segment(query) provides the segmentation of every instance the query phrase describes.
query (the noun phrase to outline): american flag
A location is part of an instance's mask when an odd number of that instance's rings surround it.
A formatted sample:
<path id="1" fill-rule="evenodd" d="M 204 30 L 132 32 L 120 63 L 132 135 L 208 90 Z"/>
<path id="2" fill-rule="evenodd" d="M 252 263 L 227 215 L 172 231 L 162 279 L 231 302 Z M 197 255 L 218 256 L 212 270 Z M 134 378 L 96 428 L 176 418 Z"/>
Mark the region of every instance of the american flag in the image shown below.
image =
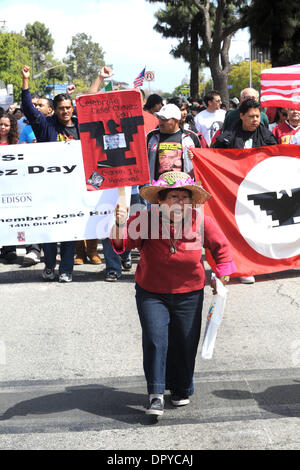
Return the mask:
<path id="1" fill-rule="evenodd" d="M 145 68 L 144 66 L 144 68 L 141 72 L 135 79 L 133 83 L 134 84 L 134 88 L 136 88 L 142 86 L 143 84 L 145 73 L 146 66 Z"/>
<path id="2" fill-rule="evenodd" d="M 261 98 L 260 100 L 262 107 L 282 107 L 292 109 L 300 109 L 300 64 L 294 65 L 283 67 L 277 67 L 263 70 L 261 74 Z"/>

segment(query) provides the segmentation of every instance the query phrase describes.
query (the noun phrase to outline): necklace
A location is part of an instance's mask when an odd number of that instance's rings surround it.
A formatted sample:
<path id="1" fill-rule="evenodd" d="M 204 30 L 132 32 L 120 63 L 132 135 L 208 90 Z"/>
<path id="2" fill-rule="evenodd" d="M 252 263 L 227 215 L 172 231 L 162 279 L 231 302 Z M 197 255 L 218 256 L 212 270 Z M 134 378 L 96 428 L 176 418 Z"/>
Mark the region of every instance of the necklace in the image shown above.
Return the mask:
<path id="1" fill-rule="evenodd" d="M 176 244 L 178 240 L 175 241 L 174 239 L 174 242 L 170 236 L 170 243 L 171 245 L 169 250 L 171 254 L 175 254 L 177 252 L 176 245 Z"/>
<path id="2" fill-rule="evenodd" d="M 176 245 L 178 241 L 178 239 L 176 239 L 172 238 L 172 236 L 170 232 L 170 229 L 174 230 L 174 236 L 175 234 L 175 229 L 174 222 L 171 222 L 170 219 L 166 219 L 166 218 L 162 216 L 162 231 L 169 235 L 170 248 L 169 249 L 170 254 L 175 254 L 177 251 Z M 165 222 L 168 221 L 167 223 Z"/>

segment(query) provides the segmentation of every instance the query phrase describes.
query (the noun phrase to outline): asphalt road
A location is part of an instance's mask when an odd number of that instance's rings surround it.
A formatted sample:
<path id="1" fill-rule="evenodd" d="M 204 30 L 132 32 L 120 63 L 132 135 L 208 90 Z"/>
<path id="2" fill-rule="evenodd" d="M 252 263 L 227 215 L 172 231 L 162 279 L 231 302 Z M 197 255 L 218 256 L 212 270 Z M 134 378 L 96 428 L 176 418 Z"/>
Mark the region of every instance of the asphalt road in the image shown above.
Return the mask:
<path id="1" fill-rule="evenodd" d="M 30 268 L 21 267 L 22 249 L 16 265 L 0 264 L 0 449 L 85 450 L 143 450 L 262 449 L 299 449 L 300 385 L 300 271 L 296 270 L 257 277 L 255 285 L 242 285 L 236 279 L 230 282 L 225 315 L 218 333 L 213 359 L 204 361 L 198 353 L 195 377 L 195 392 L 188 406 L 177 409 L 172 406 L 167 395 L 165 415 L 156 423 L 144 414 L 147 398 L 142 366 L 141 332 L 135 305 L 134 284 L 135 256 L 132 271 L 124 273 L 119 283 L 104 283 L 104 265 L 75 266 L 72 284 L 46 283 L 41 280 L 42 263 Z M 203 332 L 212 292 L 207 285 L 203 319 Z"/>

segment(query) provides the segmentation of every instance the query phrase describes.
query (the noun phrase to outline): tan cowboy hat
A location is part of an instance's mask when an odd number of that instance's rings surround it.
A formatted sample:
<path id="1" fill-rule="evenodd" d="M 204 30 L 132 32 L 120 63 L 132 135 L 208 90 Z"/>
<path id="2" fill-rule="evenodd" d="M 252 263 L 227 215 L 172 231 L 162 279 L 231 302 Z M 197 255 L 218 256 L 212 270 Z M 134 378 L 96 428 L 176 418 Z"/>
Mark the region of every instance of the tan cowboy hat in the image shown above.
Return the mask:
<path id="1" fill-rule="evenodd" d="M 170 171 L 162 174 L 157 181 L 153 180 L 151 185 L 145 186 L 140 189 L 140 196 L 152 204 L 158 204 L 159 200 L 158 196 L 159 192 L 165 189 L 184 189 L 192 191 L 192 204 L 203 204 L 210 198 L 210 194 L 201 187 L 201 182 L 195 182 L 187 173 L 176 171 Z"/>

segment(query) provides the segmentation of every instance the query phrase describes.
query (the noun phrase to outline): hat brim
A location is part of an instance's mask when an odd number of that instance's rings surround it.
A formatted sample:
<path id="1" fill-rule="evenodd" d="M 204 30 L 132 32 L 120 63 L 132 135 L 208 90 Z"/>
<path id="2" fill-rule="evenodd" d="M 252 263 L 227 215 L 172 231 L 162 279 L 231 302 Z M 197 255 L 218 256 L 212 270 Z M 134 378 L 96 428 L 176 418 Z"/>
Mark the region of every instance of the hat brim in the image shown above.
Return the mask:
<path id="1" fill-rule="evenodd" d="M 181 115 L 176 117 L 175 116 L 167 117 L 163 114 L 158 113 L 160 112 L 155 112 L 154 114 L 158 119 L 165 120 L 174 119 L 178 121 L 180 121 L 181 117 Z"/>
<path id="2" fill-rule="evenodd" d="M 152 204 L 158 204 L 159 200 L 158 196 L 159 192 L 166 189 L 171 190 L 178 190 L 176 189 L 185 190 L 190 190 L 192 193 L 192 205 L 199 204 L 203 204 L 212 196 L 205 190 L 201 186 L 191 185 L 183 185 L 179 187 L 165 186 L 154 186 L 150 185 L 140 188 L 140 193 L 141 197 L 147 201 Z"/>

